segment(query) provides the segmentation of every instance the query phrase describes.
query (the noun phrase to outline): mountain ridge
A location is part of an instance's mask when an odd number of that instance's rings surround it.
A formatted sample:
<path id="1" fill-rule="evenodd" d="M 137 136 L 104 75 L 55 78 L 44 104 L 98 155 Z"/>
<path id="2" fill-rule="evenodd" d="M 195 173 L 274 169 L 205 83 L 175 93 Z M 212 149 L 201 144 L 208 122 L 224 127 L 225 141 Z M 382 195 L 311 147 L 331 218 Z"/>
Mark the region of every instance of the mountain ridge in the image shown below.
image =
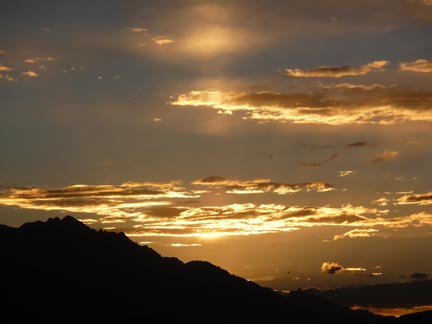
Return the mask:
<path id="1" fill-rule="evenodd" d="M 141 246 L 127 238 L 125 234 L 92 229 L 70 216 L 62 218 L 52 218 L 45 222 L 26 223 L 18 228 L 0 226 L 0 273 L 5 280 L 3 290 L 7 297 L 2 313 L 19 321 L 38 320 L 118 320 L 124 322 L 138 322 L 146 319 L 155 322 L 227 322 L 257 320 L 268 322 L 303 320 L 350 322 L 378 322 L 382 318 L 365 311 L 354 311 L 317 296 L 310 296 L 302 291 L 283 296 L 268 288 L 262 287 L 255 283 L 231 274 L 227 271 L 206 261 L 192 261 L 184 263 L 176 258 L 166 258 L 147 246 Z"/>

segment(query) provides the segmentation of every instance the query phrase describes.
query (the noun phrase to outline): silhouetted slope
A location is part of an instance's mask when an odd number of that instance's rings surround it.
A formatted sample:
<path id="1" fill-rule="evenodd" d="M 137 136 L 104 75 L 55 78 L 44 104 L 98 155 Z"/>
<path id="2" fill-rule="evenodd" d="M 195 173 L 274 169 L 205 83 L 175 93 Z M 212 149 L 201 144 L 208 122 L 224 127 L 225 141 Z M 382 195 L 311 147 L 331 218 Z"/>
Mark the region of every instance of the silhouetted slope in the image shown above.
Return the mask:
<path id="1" fill-rule="evenodd" d="M 222 323 L 256 321 L 265 323 L 294 321 L 298 320 L 333 321 L 378 320 L 376 316 L 360 311 L 351 311 L 345 307 L 336 305 L 322 298 L 299 292 L 282 296 L 269 289 L 230 274 L 226 271 L 207 262 L 195 261 L 184 264 L 176 258 L 164 258 L 152 249 L 138 245 L 127 238 L 124 234 L 93 230 L 69 216 L 64 218 L 25 224 L 18 229 L 0 225 L 0 273 L 2 280 L 1 290 L 3 298 L 1 318 L 10 318 L 23 322 L 54 320 L 115 320 L 123 322 L 184 322 L 195 323 L 218 322 Z"/>
<path id="2" fill-rule="evenodd" d="M 422 305 L 432 305 L 432 280 L 419 280 L 406 283 L 397 283 L 385 284 L 369 285 L 353 287 L 347 287 L 325 290 L 326 291 L 312 290 L 310 292 L 328 299 L 336 303 L 343 305 L 352 305 L 371 306 L 388 308 L 397 307 L 410 307 Z"/>

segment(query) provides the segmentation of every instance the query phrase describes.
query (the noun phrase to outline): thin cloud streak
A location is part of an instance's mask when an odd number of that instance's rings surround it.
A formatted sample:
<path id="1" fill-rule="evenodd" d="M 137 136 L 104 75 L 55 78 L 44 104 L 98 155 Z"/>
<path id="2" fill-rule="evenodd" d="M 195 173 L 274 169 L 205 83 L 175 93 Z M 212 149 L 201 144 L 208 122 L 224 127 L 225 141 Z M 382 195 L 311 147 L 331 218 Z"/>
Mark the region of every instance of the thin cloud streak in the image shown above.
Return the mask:
<path id="1" fill-rule="evenodd" d="M 245 181 L 229 179 L 217 176 L 212 176 L 204 178 L 198 179 L 192 182 L 193 185 L 207 186 L 215 188 L 225 189 L 227 193 L 234 193 L 241 194 L 254 193 L 273 192 L 281 195 L 295 193 L 301 191 L 310 191 L 325 192 L 333 190 L 335 189 L 331 184 L 324 182 L 316 182 L 298 183 L 294 184 L 273 182 L 269 179 L 257 179 Z"/>
<path id="2" fill-rule="evenodd" d="M 428 193 L 420 194 L 413 194 L 405 195 L 397 199 L 396 202 L 399 205 L 406 205 L 410 204 L 423 205 L 431 205 L 432 203 L 432 192 L 426 192 Z"/>
<path id="3" fill-rule="evenodd" d="M 362 76 L 372 72 L 382 71 L 384 67 L 391 62 L 383 60 L 381 61 L 374 61 L 357 67 L 349 66 L 342 66 L 338 67 L 328 66 L 320 66 L 315 68 L 303 70 L 301 69 L 285 69 L 285 75 L 289 77 L 300 78 L 338 78 L 350 76 Z"/>

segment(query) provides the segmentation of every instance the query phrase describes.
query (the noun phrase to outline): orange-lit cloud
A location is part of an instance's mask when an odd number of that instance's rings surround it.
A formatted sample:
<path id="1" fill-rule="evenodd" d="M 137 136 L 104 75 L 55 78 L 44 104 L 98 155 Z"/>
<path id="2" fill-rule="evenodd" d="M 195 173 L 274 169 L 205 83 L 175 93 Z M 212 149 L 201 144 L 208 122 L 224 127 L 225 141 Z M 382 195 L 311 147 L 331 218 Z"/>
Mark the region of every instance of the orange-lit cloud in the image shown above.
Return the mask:
<path id="1" fill-rule="evenodd" d="M 396 229 L 400 228 L 432 226 L 432 214 L 423 212 L 406 216 L 388 217 L 388 210 L 383 210 L 348 204 L 339 207 L 319 206 L 290 206 L 279 204 L 233 203 L 222 205 L 210 205 L 200 201 L 200 191 L 182 188 L 179 182 L 157 183 L 146 182 L 140 183 L 128 182 L 120 185 L 77 185 L 60 188 L 17 187 L 0 190 L 0 205 L 14 206 L 47 211 L 53 210 L 76 213 L 94 214 L 94 217 L 84 217 L 85 222 L 91 224 L 106 224 L 111 227 L 118 223 L 123 225 L 115 230 L 125 231 L 128 236 L 214 237 L 241 235 L 252 235 L 292 231 L 310 227 L 329 226 L 356 229 L 342 235 L 346 237 L 358 237 L 377 232 L 370 229 L 385 228 Z M 309 190 L 307 185 L 288 187 L 284 184 L 275 184 L 264 181 L 240 182 L 233 184 L 241 190 L 249 185 L 262 190 L 274 191 Z M 214 178 L 206 183 L 214 183 L 209 187 L 221 186 L 225 191 L 229 188 L 231 180 Z M 325 186 L 321 184 L 317 187 L 325 190 Z M 312 190 L 318 190 L 312 185 Z M 207 181 L 202 179 L 199 183 Z"/>
<path id="2" fill-rule="evenodd" d="M 390 201 L 391 200 L 385 197 L 380 197 L 382 198 L 379 198 L 370 202 L 373 204 L 375 204 L 381 206 L 387 206 L 389 203 Z"/>
<path id="3" fill-rule="evenodd" d="M 343 271 L 348 271 L 356 273 L 366 271 L 366 269 L 362 267 L 345 267 L 340 264 L 336 262 L 328 262 L 328 261 L 322 263 L 321 270 L 322 273 L 331 274 L 339 274 L 345 272 Z"/>
<path id="4" fill-rule="evenodd" d="M 424 205 L 428 205 L 432 204 L 432 192 L 427 192 L 429 193 L 419 194 L 411 194 L 405 195 L 397 199 L 397 204 L 402 205 L 411 204 Z"/>
<path id="5" fill-rule="evenodd" d="M 161 46 L 164 45 L 170 44 L 175 42 L 174 40 L 165 36 L 155 36 L 157 37 L 153 37 L 152 39 L 154 43 Z"/>
<path id="6" fill-rule="evenodd" d="M 381 153 L 377 154 L 375 158 L 370 161 L 375 162 L 380 162 L 391 159 L 397 158 L 400 154 L 400 152 L 399 151 L 391 150 L 386 150 Z"/>
<path id="7" fill-rule="evenodd" d="M 356 124 L 393 124 L 411 121 L 432 121 L 432 93 L 427 91 L 396 87 L 375 86 L 368 88 L 363 86 L 343 84 L 325 88 L 321 87 L 313 91 L 294 93 L 260 92 L 253 93 L 239 92 L 225 92 L 213 90 L 192 91 L 178 96 L 170 103 L 174 106 L 180 106 L 202 108 L 208 107 L 227 114 L 240 113 L 244 119 L 251 119 L 261 121 L 270 121 L 289 122 L 303 124 L 328 124 L 333 125 Z"/>
<path id="8" fill-rule="evenodd" d="M 25 59 L 25 61 L 23 62 L 33 64 L 44 63 L 53 62 L 57 60 L 57 58 L 50 56 L 46 57 L 37 57 Z"/>
<path id="9" fill-rule="evenodd" d="M 130 31 L 136 33 L 146 33 L 148 30 L 145 28 L 136 26 L 134 27 L 130 27 Z"/>
<path id="10" fill-rule="evenodd" d="M 381 60 L 383 61 L 374 61 L 357 67 L 349 66 L 331 67 L 333 66 L 322 66 L 310 69 L 305 70 L 297 69 L 285 69 L 285 75 L 290 77 L 303 78 L 337 78 L 349 76 L 359 76 L 367 74 L 371 72 L 382 71 L 385 66 L 389 64 L 389 61 Z"/>
<path id="11" fill-rule="evenodd" d="M 347 238 L 364 238 L 373 236 L 379 230 L 373 229 L 354 229 L 352 230 L 342 234 L 338 234 L 333 237 L 333 240 L 339 240 Z"/>
<path id="12" fill-rule="evenodd" d="M 330 274 L 334 274 L 343 272 L 344 271 L 344 267 L 340 264 L 335 262 L 323 262 L 321 269 L 322 273 Z"/>
<path id="13" fill-rule="evenodd" d="M 255 179 L 246 181 L 227 179 L 217 176 L 212 176 L 196 180 L 191 184 L 197 185 L 215 187 L 221 188 L 228 191 L 227 193 L 243 194 L 254 193 L 273 192 L 279 194 L 289 194 L 301 191 L 303 190 L 308 191 L 327 192 L 325 191 L 335 190 L 331 184 L 323 182 L 313 182 L 292 184 L 272 182 L 270 179 Z"/>
<path id="14" fill-rule="evenodd" d="M 13 70 L 15 69 L 2 64 L 0 64 L 0 72 L 8 72 Z"/>
<path id="15" fill-rule="evenodd" d="M 432 60 L 420 59 L 417 60 L 412 62 L 401 62 L 399 65 L 400 70 L 403 71 L 419 72 L 428 73 L 432 72 Z"/>
<path id="16" fill-rule="evenodd" d="M 22 72 L 21 74 L 28 77 L 38 77 L 38 73 L 28 70 L 30 71 Z"/>
<path id="17" fill-rule="evenodd" d="M 353 174 L 357 171 L 353 170 L 346 170 L 344 171 L 339 171 L 339 177 L 345 177 Z"/>

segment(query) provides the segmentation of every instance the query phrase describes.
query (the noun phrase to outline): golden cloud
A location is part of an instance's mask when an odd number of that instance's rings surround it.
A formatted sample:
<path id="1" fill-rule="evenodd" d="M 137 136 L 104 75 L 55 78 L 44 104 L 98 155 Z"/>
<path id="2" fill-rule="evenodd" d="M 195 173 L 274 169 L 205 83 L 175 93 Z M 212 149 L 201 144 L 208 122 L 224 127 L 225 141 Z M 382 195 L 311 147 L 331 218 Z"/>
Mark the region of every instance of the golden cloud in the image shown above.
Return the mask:
<path id="1" fill-rule="evenodd" d="M 227 179 L 217 176 L 212 176 L 204 178 L 198 179 L 192 182 L 192 184 L 197 185 L 215 187 L 223 189 L 228 193 L 241 194 L 272 192 L 279 194 L 290 194 L 304 190 L 307 191 L 327 192 L 326 191 L 334 190 L 334 188 L 331 184 L 323 182 L 315 182 L 299 183 L 293 184 L 272 182 L 270 179 L 255 179 L 246 181 Z"/>
<path id="2" fill-rule="evenodd" d="M 57 58 L 50 56 L 46 57 L 37 57 L 25 59 L 25 61 L 23 62 L 32 64 L 45 63 L 52 62 L 57 60 Z"/>
<path id="3" fill-rule="evenodd" d="M 356 124 L 393 124 L 411 121 L 432 121 L 432 96 L 431 92 L 392 86 L 388 87 L 374 85 L 369 87 L 358 85 L 342 84 L 330 87 L 321 87 L 314 91 L 294 93 L 259 92 L 255 93 L 235 92 L 225 92 L 213 90 L 192 91 L 178 96 L 170 104 L 176 106 L 202 108 L 208 107 L 225 114 L 242 113 L 245 119 L 251 119 L 261 121 L 268 121 L 289 122 L 303 124 L 328 124 L 333 125 Z"/>
<path id="4" fill-rule="evenodd" d="M 374 235 L 375 233 L 379 231 L 380 230 L 372 229 L 354 229 L 352 230 L 342 234 L 338 234 L 333 237 L 333 240 L 339 240 L 347 238 L 361 238 L 370 237 Z"/>
<path id="5" fill-rule="evenodd" d="M 344 171 L 339 171 L 339 177 L 345 177 L 353 174 L 357 171 L 353 170 L 346 170 Z"/>
<path id="6" fill-rule="evenodd" d="M 175 42 L 174 40 L 165 36 L 155 36 L 157 37 L 153 37 L 152 39 L 154 43 L 160 46 L 170 44 Z"/>
<path id="7" fill-rule="evenodd" d="M 278 204 L 234 203 L 223 205 L 209 205 L 198 199 L 201 191 L 188 190 L 182 187 L 178 181 L 163 183 L 153 183 L 149 182 L 135 183 L 129 182 L 118 185 L 76 185 L 59 188 L 17 187 L 0 190 L 0 205 L 13 206 L 38 210 L 93 214 L 93 217 L 83 217 L 84 221 L 89 224 L 102 224 L 111 228 L 115 224 L 123 224 L 115 230 L 120 230 L 131 236 L 214 237 L 237 235 L 253 235 L 293 231 L 303 228 L 326 226 L 355 228 L 340 237 L 362 237 L 373 234 L 380 227 L 393 229 L 411 227 L 432 226 L 432 215 L 424 212 L 401 217 L 387 217 L 388 210 L 383 210 L 348 204 L 339 207 L 319 206 L 289 206 Z M 214 188 L 219 186 L 227 191 L 231 184 L 241 189 L 250 186 L 265 191 L 276 191 L 309 190 L 307 185 L 296 186 L 269 182 L 265 179 L 246 182 L 213 177 L 199 180 L 196 183 L 205 183 Z M 321 183 L 317 188 L 312 184 L 311 190 L 326 189 Z"/>
<path id="8" fill-rule="evenodd" d="M 290 77 L 301 78 L 337 78 L 351 76 L 360 76 L 365 75 L 371 72 L 382 71 L 384 67 L 390 63 L 389 61 L 382 60 L 380 61 L 374 61 L 357 67 L 349 66 L 331 67 L 333 66 L 321 66 L 314 68 L 305 70 L 297 69 L 285 69 L 285 75 Z"/>
<path id="9" fill-rule="evenodd" d="M 146 28 L 140 27 L 134 26 L 136 27 L 130 27 L 130 31 L 136 33 L 146 33 L 148 30 Z"/>
<path id="10" fill-rule="evenodd" d="M 371 162 L 380 162 L 391 159 L 397 158 L 400 154 L 400 152 L 398 151 L 386 150 L 376 155 L 376 158 L 372 159 Z"/>
<path id="11" fill-rule="evenodd" d="M 6 72 L 14 70 L 14 68 L 9 67 L 5 65 L 0 64 L 0 72 Z"/>
<path id="12" fill-rule="evenodd" d="M 38 77 L 38 74 L 36 72 L 32 71 L 28 71 L 20 73 L 25 76 L 32 77 Z"/>
<path id="13" fill-rule="evenodd" d="M 432 204 L 432 192 L 427 192 L 429 193 L 419 194 L 411 194 L 405 195 L 397 199 L 397 204 L 402 205 L 411 204 L 424 205 L 428 205 Z"/>
<path id="14" fill-rule="evenodd" d="M 400 70 L 403 71 L 419 72 L 428 73 L 432 72 L 432 60 L 420 59 L 417 60 L 412 62 L 401 62 L 399 65 Z"/>

